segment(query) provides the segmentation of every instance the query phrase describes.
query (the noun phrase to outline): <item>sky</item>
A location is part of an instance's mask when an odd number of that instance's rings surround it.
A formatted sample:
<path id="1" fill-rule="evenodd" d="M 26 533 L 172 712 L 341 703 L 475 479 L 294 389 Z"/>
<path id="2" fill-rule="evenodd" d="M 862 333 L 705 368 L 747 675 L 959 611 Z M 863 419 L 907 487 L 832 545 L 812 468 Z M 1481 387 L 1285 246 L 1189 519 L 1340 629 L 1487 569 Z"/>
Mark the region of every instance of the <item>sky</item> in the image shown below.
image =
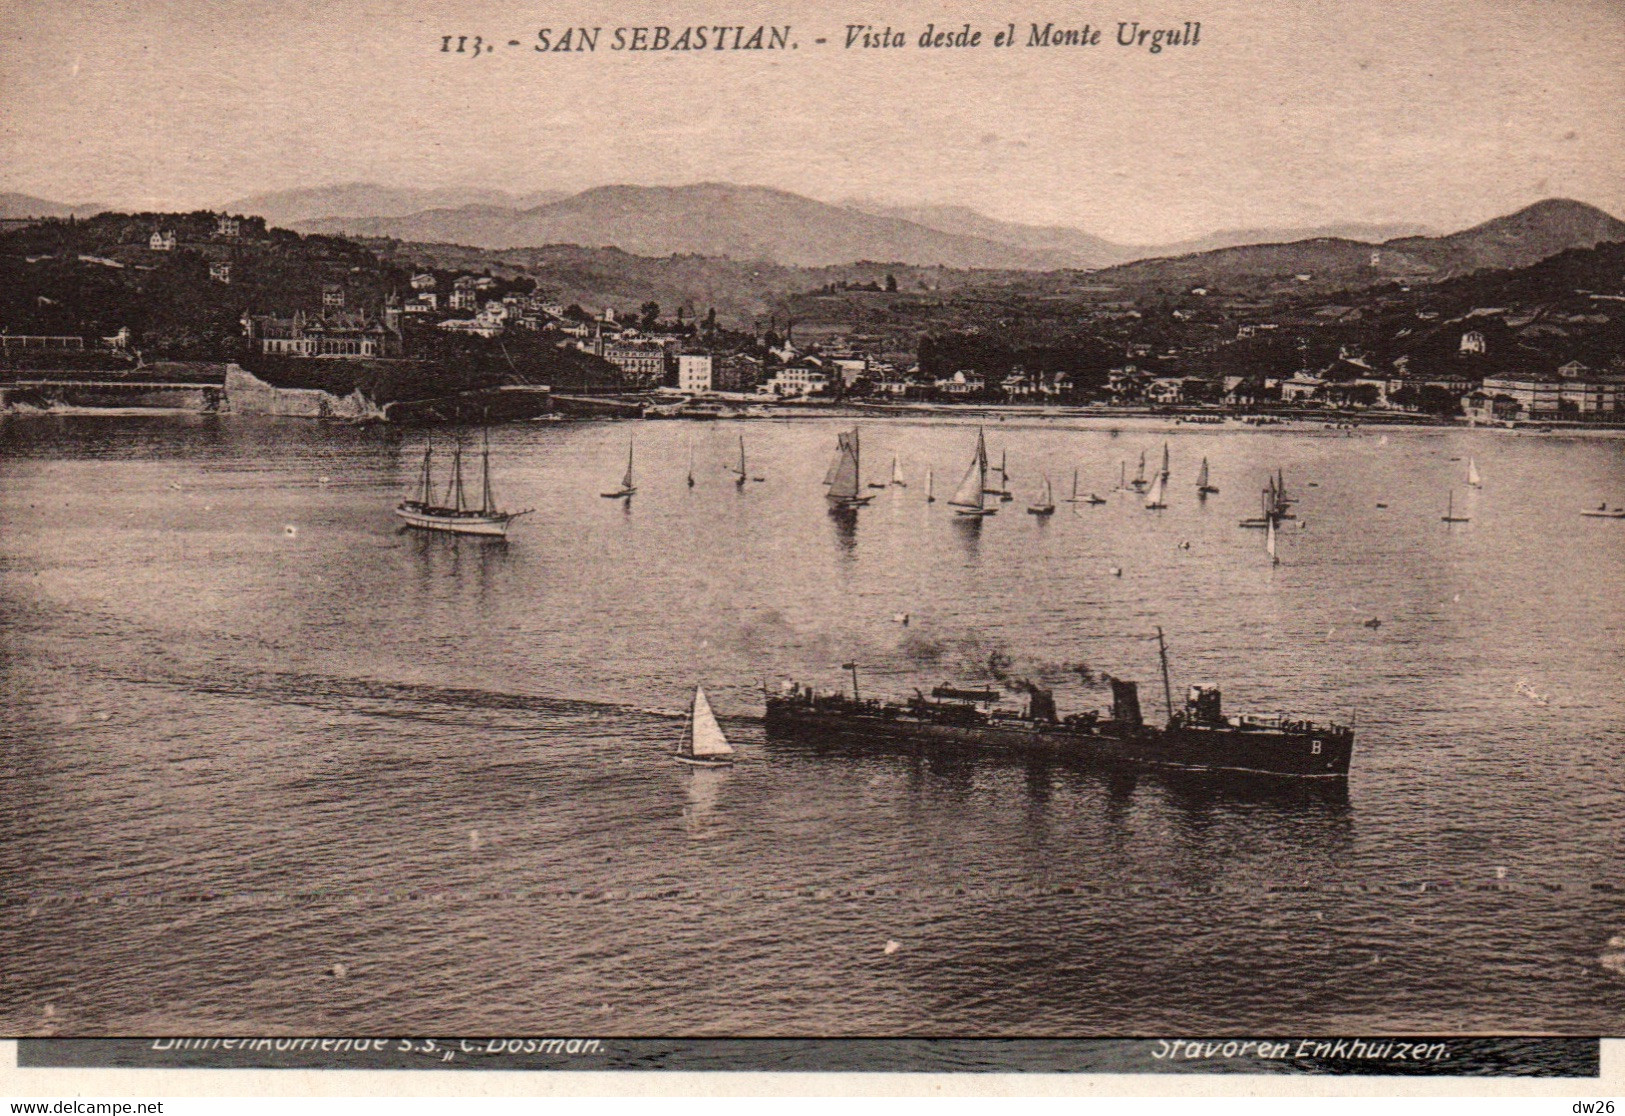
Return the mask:
<path id="1" fill-rule="evenodd" d="M 350 182 L 526 191 L 721 181 L 772 186 L 828 201 L 967 205 L 1000 219 L 1072 226 L 1125 243 L 1157 243 L 1223 229 L 1402 221 L 1455 230 L 1547 197 L 1575 197 L 1625 217 L 1625 0 L 1247 0 L 1154 0 L 849 3 L 664 3 L 352 0 L 9 0 L 0 7 L 0 190 L 128 208 L 208 208 L 263 191 Z M 610 52 L 615 27 L 788 24 L 794 51 Z M 1153 28 L 1201 21 L 1200 43 L 1155 53 L 1114 43 L 1119 20 Z M 603 26 L 597 52 L 562 54 L 533 51 L 540 27 Z M 1103 29 L 1095 47 L 1025 47 L 1032 22 Z M 848 18 L 906 32 L 903 49 L 843 49 Z M 956 29 L 967 22 L 985 35 L 979 47 L 923 49 L 914 44 L 928 23 Z M 481 35 L 499 48 L 478 58 L 440 51 L 443 35 Z M 1017 47 L 991 46 L 1008 22 L 1017 25 Z"/>

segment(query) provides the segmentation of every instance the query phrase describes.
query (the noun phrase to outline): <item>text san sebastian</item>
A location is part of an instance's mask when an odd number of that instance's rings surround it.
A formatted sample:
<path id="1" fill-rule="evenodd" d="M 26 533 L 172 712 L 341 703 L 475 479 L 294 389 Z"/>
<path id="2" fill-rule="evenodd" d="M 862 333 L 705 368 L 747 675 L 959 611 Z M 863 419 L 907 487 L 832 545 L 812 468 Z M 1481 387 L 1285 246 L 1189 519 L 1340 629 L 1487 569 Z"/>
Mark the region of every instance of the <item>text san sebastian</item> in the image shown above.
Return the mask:
<path id="1" fill-rule="evenodd" d="M 771 25 L 741 26 L 722 25 L 679 27 L 656 25 L 606 29 L 602 27 L 541 28 L 533 49 L 538 52 L 596 52 L 600 47 L 612 51 L 783 50 L 792 48 L 790 25 L 778 26 Z"/>

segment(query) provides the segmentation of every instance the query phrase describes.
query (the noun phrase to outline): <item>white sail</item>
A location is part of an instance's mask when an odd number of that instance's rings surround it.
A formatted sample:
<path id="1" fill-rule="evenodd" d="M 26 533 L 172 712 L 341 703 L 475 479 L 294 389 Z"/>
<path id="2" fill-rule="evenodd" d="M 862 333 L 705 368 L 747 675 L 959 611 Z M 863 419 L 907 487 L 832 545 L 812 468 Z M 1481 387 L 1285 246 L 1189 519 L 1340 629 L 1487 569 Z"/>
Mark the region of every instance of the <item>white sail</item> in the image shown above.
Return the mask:
<path id="1" fill-rule="evenodd" d="M 1199 489 L 1206 489 L 1209 485 L 1209 471 L 1208 460 L 1204 456 L 1200 467 L 1197 485 Z"/>
<path id="2" fill-rule="evenodd" d="M 1046 473 L 1044 477 L 1037 505 L 1041 507 L 1052 507 L 1054 502 L 1051 483 Z"/>
<path id="3" fill-rule="evenodd" d="M 976 452 L 961 483 L 952 498 L 948 501 L 950 505 L 979 510 L 984 509 L 984 494 L 987 470 L 987 461 L 985 443 L 979 430 Z"/>
<path id="4" fill-rule="evenodd" d="M 1268 521 L 1266 537 L 1266 548 L 1273 564 L 1278 563 L 1275 522 L 1273 518 Z"/>
<path id="5" fill-rule="evenodd" d="M 1165 506 L 1164 499 L 1164 479 L 1160 473 L 1155 478 L 1144 502 L 1145 508 L 1160 508 Z"/>
<path id="6" fill-rule="evenodd" d="M 1163 450 L 1160 476 L 1162 481 L 1166 483 L 1170 476 L 1169 461 L 1169 445 L 1165 442 Z"/>
<path id="7" fill-rule="evenodd" d="M 633 444 L 629 441 L 628 459 L 625 473 L 622 482 L 622 489 L 629 490 L 633 488 Z"/>
<path id="8" fill-rule="evenodd" d="M 900 466 L 900 462 L 897 455 L 894 453 L 891 475 L 891 484 L 898 486 L 906 486 L 905 478 Z"/>
<path id="9" fill-rule="evenodd" d="M 735 751 L 727 741 L 717 721 L 702 687 L 697 687 L 693 702 L 691 720 L 691 735 L 687 752 L 695 757 L 731 754 Z"/>
<path id="10" fill-rule="evenodd" d="M 1470 457 L 1468 471 L 1468 484 L 1473 487 L 1481 487 L 1482 483 L 1480 475 L 1476 467 L 1476 461 Z"/>
<path id="11" fill-rule="evenodd" d="M 828 495 L 832 500 L 854 500 L 858 495 L 859 483 L 858 432 L 855 428 L 849 435 L 841 435 L 839 439 L 838 454 Z"/>

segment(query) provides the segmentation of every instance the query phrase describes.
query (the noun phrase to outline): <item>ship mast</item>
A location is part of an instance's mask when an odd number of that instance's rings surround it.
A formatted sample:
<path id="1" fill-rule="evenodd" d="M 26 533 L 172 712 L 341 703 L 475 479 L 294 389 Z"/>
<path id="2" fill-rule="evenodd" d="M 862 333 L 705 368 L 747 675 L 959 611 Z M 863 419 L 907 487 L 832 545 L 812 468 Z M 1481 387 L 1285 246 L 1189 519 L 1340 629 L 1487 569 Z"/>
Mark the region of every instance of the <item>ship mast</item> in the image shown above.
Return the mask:
<path id="1" fill-rule="evenodd" d="M 1163 629 L 1158 625 L 1157 634 L 1162 677 L 1165 693 L 1165 706 L 1168 718 L 1172 719 L 1173 714 L 1170 678 Z"/>
<path id="2" fill-rule="evenodd" d="M 431 506 L 433 498 L 432 487 L 432 433 L 426 440 L 425 451 L 418 488 L 418 502 L 426 507 Z"/>
<path id="3" fill-rule="evenodd" d="M 491 485 L 489 463 L 489 440 L 488 427 L 482 433 L 482 501 L 480 510 L 482 515 L 489 515 L 496 509 Z"/>
<path id="4" fill-rule="evenodd" d="M 462 469 L 462 441 L 460 431 L 454 444 L 451 475 L 445 502 L 458 512 L 465 511 L 466 497 Z"/>

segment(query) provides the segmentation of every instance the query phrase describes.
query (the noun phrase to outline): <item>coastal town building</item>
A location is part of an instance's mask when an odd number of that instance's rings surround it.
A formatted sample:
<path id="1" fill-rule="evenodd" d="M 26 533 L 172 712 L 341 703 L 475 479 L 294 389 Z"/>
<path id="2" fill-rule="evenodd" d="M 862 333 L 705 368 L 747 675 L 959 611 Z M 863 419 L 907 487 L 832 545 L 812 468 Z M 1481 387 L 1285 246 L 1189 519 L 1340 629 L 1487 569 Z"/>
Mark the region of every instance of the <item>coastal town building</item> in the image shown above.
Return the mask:
<path id="1" fill-rule="evenodd" d="M 256 343 L 262 354 L 303 357 L 380 357 L 401 355 L 401 335 L 378 319 L 359 312 L 328 312 L 316 316 L 298 310 L 290 319 L 268 315 L 245 315 L 242 321 L 245 337 Z"/>
<path id="2" fill-rule="evenodd" d="M 619 369 L 627 388 L 639 389 L 656 387 L 665 382 L 667 369 L 667 353 L 663 346 L 640 342 L 602 344 L 598 355 Z"/>
<path id="3" fill-rule="evenodd" d="M 986 390 L 986 380 L 981 374 L 972 370 L 958 370 L 950 376 L 936 379 L 932 385 L 939 393 L 952 397 L 978 396 Z"/>
<path id="4" fill-rule="evenodd" d="M 216 227 L 215 232 L 217 236 L 225 238 L 238 238 L 241 230 L 241 223 L 239 218 L 225 214 L 221 214 L 216 216 Z"/>
<path id="5" fill-rule="evenodd" d="M 682 353 L 677 356 L 677 388 L 686 393 L 701 394 L 713 391 L 713 373 L 714 359 L 710 353 Z"/>
<path id="6" fill-rule="evenodd" d="M 410 279 L 410 284 L 415 291 L 434 291 L 439 283 L 433 274 L 424 272 L 415 275 Z"/>
<path id="7" fill-rule="evenodd" d="M 149 248 L 153 251 L 173 251 L 177 244 L 177 238 L 175 232 L 168 230 L 161 231 L 155 230 L 148 239 Z"/>
<path id="8" fill-rule="evenodd" d="M 762 386 L 759 390 L 781 398 L 804 397 L 827 392 L 832 382 L 831 374 L 814 358 L 804 358 L 779 368 Z"/>
<path id="9" fill-rule="evenodd" d="M 209 272 L 211 280 L 225 284 L 231 283 L 232 265 L 228 262 L 217 262 L 210 265 Z"/>

